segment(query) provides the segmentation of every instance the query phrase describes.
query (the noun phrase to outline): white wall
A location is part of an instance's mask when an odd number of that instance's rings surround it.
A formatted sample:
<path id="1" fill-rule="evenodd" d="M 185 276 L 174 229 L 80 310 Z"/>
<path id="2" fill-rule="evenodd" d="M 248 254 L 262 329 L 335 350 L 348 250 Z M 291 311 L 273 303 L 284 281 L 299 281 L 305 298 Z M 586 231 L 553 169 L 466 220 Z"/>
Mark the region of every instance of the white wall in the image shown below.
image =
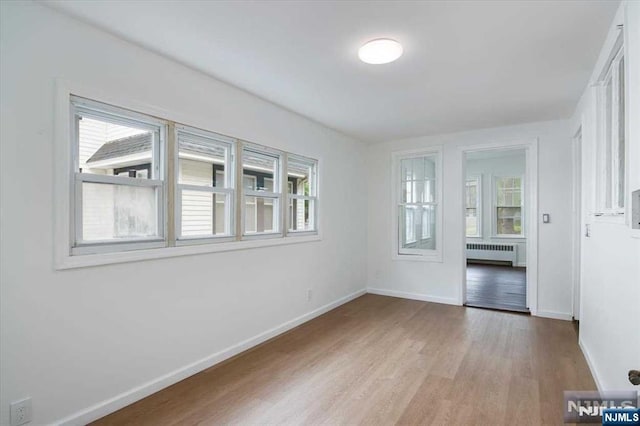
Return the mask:
<path id="1" fill-rule="evenodd" d="M 516 177 L 525 176 L 526 164 L 526 153 L 524 149 L 510 150 L 508 155 L 503 151 L 495 151 L 497 157 L 475 158 L 467 157 L 466 166 L 467 178 L 480 177 L 481 181 L 481 207 L 482 237 L 468 237 L 467 242 L 487 242 L 516 244 L 517 248 L 517 266 L 526 267 L 526 238 L 501 238 L 493 236 L 494 230 L 493 222 L 496 218 L 493 214 L 494 205 L 493 184 L 493 178 L 511 176 Z M 523 224 L 525 231 L 528 218 L 523 214 Z"/>
<path id="2" fill-rule="evenodd" d="M 538 220 L 538 314 L 571 318 L 571 293 L 571 148 L 568 121 L 553 121 L 443 135 L 415 138 L 378 144 L 371 147 L 367 154 L 369 194 L 368 261 L 368 287 L 388 292 L 403 293 L 426 299 L 457 304 L 462 276 L 464 222 L 462 216 L 462 192 L 464 187 L 462 173 L 462 156 L 458 147 L 502 141 L 527 140 L 538 138 L 539 177 L 538 188 L 538 204 L 540 215 L 529 220 Z M 392 227 L 391 209 L 387 207 L 391 201 L 391 155 L 392 151 L 416 149 L 443 144 L 443 263 L 392 260 L 392 239 L 396 237 Z M 548 224 L 541 224 L 540 217 L 543 212 L 551 214 L 553 221 Z"/>
<path id="3" fill-rule="evenodd" d="M 365 174 L 364 145 L 232 87 L 32 2 L 2 2 L 1 27 L 1 230 L 1 380 L 0 424 L 9 424 L 9 402 L 31 395 L 35 424 L 53 422 L 173 372 L 366 287 L 365 272 L 366 223 L 361 218 L 367 200 L 364 191 L 354 191 L 352 182 L 362 182 Z M 166 111 L 180 111 L 181 117 L 207 117 L 211 130 L 321 159 L 321 242 L 59 271 L 53 271 L 53 172 L 54 78 L 62 78 L 104 91 L 118 93 Z M 306 301 L 308 287 L 314 289 L 311 302 Z"/>
<path id="4" fill-rule="evenodd" d="M 596 177 L 595 173 L 597 132 L 595 116 L 596 106 L 594 88 L 590 85 L 585 91 L 572 121 L 572 132 L 582 128 L 582 231 L 587 223 L 592 230 L 589 239 L 582 234 L 580 242 L 582 248 L 580 267 L 581 284 L 580 293 L 580 342 L 600 389 L 607 390 L 634 389 L 627 379 L 627 370 L 640 368 L 640 240 L 640 234 L 634 237 L 629 225 L 629 210 L 625 223 L 613 223 L 609 218 L 596 218 L 593 214 L 595 210 Z M 640 186 L 640 3 L 631 1 L 621 6 L 594 71 L 591 83 L 595 83 L 605 63 L 618 31 L 615 25 L 624 24 L 626 49 L 625 56 L 627 67 L 627 101 L 628 177 L 627 196 Z"/>

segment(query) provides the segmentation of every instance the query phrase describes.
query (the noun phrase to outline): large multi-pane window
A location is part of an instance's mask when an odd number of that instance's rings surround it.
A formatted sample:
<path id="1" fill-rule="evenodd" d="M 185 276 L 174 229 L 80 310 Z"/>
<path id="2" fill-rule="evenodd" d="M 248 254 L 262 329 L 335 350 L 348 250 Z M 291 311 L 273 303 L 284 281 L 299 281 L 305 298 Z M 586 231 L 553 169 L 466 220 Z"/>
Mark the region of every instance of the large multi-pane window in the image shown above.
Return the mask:
<path id="1" fill-rule="evenodd" d="M 70 124 L 72 174 L 71 178 L 70 249 L 67 255 L 92 254 L 200 243 L 229 241 L 258 236 L 276 238 L 291 234 L 316 232 L 318 217 L 317 161 L 312 159 L 252 144 L 225 136 L 75 96 L 70 96 Z M 285 174 L 283 163 L 288 164 Z"/>
<path id="2" fill-rule="evenodd" d="M 96 247 L 116 246 L 123 250 L 125 243 L 148 247 L 162 245 L 165 233 L 164 220 L 164 196 L 165 182 L 162 164 L 166 140 L 166 122 L 151 117 L 77 97 L 71 97 L 73 148 L 74 189 L 73 230 L 74 238 L 72 251 L 76 254 L 95 251 Z"/>
<path id="3" fill-rule="evenodd" d="M 436 231 L 439 202 L 437 191 L 437 154 L 428 154 L 400 158 L 398 167 L 400 172 L 398 206 L 398 254 L 422 254 L 427 250 L 433 251 L 437 249 Z"/>
<path id="4" fill-rule="evenodd" d="M 599 172 L 597 202 L 598 213 L 615 214 L 623 214 L 625 203 L 625 153 L 626 149 L 625 126 L 625 60 L 623 54 L 622 39 L 619 39 L 613 58 L 601 78 L 598 97 L 600 119 L 599 123 L 598 168 Z"/>
<path id="5" fill-rule="evenodd" d="M 494 179 L 495 191 L 494 211 L 495 223 L 495 235 L 500 236 L 520 236 L 524 235 L 523 231 L 522 208 L 522 177 L 497 177 Z"/>
<path id="6" fill-rule="evenodd" d="M 480 180 L 477 176 L 466 180 L 465 189 L 465 199 L 466 237 L 481 237 L 481 209 Z"/>

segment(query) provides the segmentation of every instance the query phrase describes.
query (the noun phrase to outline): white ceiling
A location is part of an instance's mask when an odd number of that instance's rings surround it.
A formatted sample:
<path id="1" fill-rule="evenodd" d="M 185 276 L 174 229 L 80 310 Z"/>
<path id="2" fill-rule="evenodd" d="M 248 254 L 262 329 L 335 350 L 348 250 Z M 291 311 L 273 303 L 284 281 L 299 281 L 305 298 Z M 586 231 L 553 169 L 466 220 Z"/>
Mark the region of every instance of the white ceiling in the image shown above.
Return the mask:
<path id="1" fill-rule="evenodd" d="M 361 140 L 374 142 L 407 137 L 570 117 L 586 84 L 619 1 L 434 1 L 430 2 L 402 1 L 277 1 L 236 2 L 210 1 L 129 1 L 125 2 L 52 0 L 47 3 L 102 28 Z M 397 62 L 384 65 L 368 65 L 358 61 L 357 50 L 366 41 L 380 37 L 394 38 L 404 45 L 404 54 Z"/>

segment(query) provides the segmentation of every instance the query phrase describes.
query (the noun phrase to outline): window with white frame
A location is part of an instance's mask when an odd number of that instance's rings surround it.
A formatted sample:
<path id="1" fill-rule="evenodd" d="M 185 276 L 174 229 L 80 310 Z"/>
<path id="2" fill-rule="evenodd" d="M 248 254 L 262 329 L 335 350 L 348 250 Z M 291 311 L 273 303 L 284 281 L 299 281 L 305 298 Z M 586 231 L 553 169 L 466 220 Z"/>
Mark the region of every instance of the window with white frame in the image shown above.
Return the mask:
<path id="1" fill-rule="evenodd" d="M 287 182 L 289 205 L 289 216 L 288 230 L 290 233 L 301 232 L 317 231 L 316 215 L 317 203 L 317 161 L 312 159 L 289 155 L 287 163 Z"/>
<path id="2" fill-rule="evenodd" d="M 176 136 L 178 152 L 177 158 L 176 213 L 176 235 L 179 240 L 203 238 L 231 237 L 236 233 L 233 226 L 235 189 L 234 160 L 235 142 L 231 138 L 183 126 L 176 126 Z"/>
<path id="3" fill-rule="evenodd" d="M 71 97 L 73 172 L 73 240 L 71 249 L 73 254 L 93 253 L 111 249 L 123 250 L 163 246 L 165 238 L 164 214 L 165 210 L 165 169 L 163 160 L 166 147 L 166 122 L 134 112 L 74 96 Z"/>
<path id="4" fill-rule="evenodd" d="M 252 146 L 246 146 L 243 150 L 242 158 L 243 176 L 243 193 L 244 235 L 272 234 L 281 232 L 279 208 L 281 195 L 280 182 L 281 154 L 274 151 Z"/>
<path id="5" fill-rule="evenodd" d="M 523 223 L 523 200 L 522 177 L 494 177 L 494 226 L 494 235 L 503 237 L 524 236 Z"/>
<path id="6" fill-rule="evenodd" d="M 466 180 L 465 189 L 465 214 L 466 224 L 465 228 L 467 237 L 481 237 L 481 186 L 479 177 L 474 177 Z"/>
<path id="7" fill-rule="evenodd" d="M 599 118 L 598 157 L 598 166 L 599 176 L 597 190 L 597 213 L 604 214 L 624 214 L 625 198 L 625 155 L 626 149 L 625 126 L 625 63 L 621 35 L 616 43 L 611 60 L 601 76 L 598 92 Z"/>
<path id="8" fill-rule="evenodd" d="M 298 234 L 317 233 L 318 213 L 318 161 L 241 141 L 236 139 L 69 94 L 69 135 L 71 139 L 70 202 L 70 228 L 68 249 L 61 255 L 71 256 L 183 245 L 237 241 L 254 236 L 275 238 Z M 235 180 L 241 176 L 242 187 L 238 188 Z M 283 161 L 288 164 L 285 174 L 282 168 Z"/>
<path id="9" fill-rule="evenodd" d="M 396 168 L 399 172 L 397 205 L 398 211 L 398 255 L 424 255 L 428 253 L 436 254 L 438 249 L 437 232 L 439 209 L 439 203 L 438 184 L 437 180 L 439 163 L 437 153 L 427 153 L 423 154 L 413 154 L 399 157 Z"/>

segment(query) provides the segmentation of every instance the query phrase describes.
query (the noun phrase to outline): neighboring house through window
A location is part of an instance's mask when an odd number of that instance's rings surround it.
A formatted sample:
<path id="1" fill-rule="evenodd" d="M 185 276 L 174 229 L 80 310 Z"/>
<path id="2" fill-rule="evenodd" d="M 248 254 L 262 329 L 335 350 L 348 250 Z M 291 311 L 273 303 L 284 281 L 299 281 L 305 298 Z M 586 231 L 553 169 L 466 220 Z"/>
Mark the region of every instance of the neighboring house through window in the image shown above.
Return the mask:
<path id="1" fill-rule="evenodd" d="M 70 95 L 72 178 L 69 251 L 62 256 L 102 253 L 200 243 L 238 240 L 258 236 L 271 238 L 301 232 L 316 233 L 318 211 L 317 160 L 287 153 L 98 102 Z M 235 169 L 242 168 L 242 197 L 238 196 Z M 284 162 L 288 164 L 283 187 L 280 175 Z M 238 149 L 242 152 L 242 164 L 238 164 Z M 238 222 L 235 215 L 239 209 L 242 220 Z M 169 165 L 170 157 L 175 162 Z"/>
<path id="2" fill-rule="evenodd" d="M 151 117 L 73 97 L 71 103 L 75 122 L 74 155 L 75 180 L 74 237 L 73 252 L 78 255 L 91 250 L 98 245 L 104 247 L 126 243 L 141 247 L 164 245 L 164 170 L 159 160 L 161 153 L 165 148 L 166 123 Z"/>

